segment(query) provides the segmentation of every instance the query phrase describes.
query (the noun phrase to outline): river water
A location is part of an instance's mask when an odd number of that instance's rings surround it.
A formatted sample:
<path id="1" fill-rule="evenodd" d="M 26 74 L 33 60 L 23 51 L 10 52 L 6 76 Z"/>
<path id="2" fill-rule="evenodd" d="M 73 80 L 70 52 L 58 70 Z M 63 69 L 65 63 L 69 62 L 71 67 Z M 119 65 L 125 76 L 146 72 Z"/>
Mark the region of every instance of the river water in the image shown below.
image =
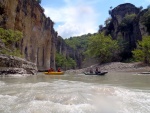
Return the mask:
<path id="1" fill-rule="evenodd" d="M 35 76 L 21 77 L 0 77 L 0 113 L 150 113 L 150 75 L 141 75 L 134 73 L 109 73 L 104 76 L 91 76 L 80 74 L 76 75 L 76 74 L 69 75 L 69 74 L 55 76 L 45 75 L 41 73 L 37 73 L 39 74 Z"/>

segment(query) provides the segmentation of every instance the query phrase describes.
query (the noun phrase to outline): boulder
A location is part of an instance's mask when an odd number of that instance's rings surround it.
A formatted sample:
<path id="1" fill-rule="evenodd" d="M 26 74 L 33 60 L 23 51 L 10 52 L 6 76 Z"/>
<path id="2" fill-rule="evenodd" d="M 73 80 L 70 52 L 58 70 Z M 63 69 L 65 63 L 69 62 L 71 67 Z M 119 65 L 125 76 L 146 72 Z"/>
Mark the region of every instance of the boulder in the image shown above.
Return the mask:
<path id="1" fill-rule="evenodd" d="M 33 75 L 37 73 L 37 65 L 35 63 L 29 62 L 24 59 L 13 56 L 5 55 L 0 55 L 0 75 L 5 74 L 3 75 L 12 74 L 31 74 Z"/>

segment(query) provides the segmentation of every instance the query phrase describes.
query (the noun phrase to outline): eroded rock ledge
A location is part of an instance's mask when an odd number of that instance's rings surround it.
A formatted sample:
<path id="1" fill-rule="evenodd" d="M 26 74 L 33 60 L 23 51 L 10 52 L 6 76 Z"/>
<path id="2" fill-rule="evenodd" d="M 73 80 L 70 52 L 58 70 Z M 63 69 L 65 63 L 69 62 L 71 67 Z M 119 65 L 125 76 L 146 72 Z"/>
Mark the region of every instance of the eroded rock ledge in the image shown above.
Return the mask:
<path id="1" fill-rule="evenodd" d="M 34 63 L 29 62 L 21 58 L 13 56 L 4 55 L 0 55 L 0 75 L 4 75 L 15 74 L 23 74 L 21 75 L 25 74 L 29 74 L 33 75 L 37 73 L 37 65 Z"/>

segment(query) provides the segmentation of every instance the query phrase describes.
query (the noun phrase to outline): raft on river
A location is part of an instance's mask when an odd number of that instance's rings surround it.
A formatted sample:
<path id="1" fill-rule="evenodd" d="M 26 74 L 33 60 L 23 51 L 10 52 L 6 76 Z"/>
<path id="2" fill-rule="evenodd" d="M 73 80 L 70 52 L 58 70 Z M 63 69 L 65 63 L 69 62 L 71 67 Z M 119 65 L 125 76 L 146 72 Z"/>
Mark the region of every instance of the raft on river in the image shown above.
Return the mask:
<path id="1" fill-rule="evenodd" d="M 63 75 L 65 73 L 63 72 L 45 72 L 46 75 Z"/>
<path id="2" fill-rule="evenodd" d="M 84 72 L 85 75 L 96 75 L 101 76 L 107 74 L 109 72 L 105 72 L 95 73 Z"/>
<path id="3" fill-rule="evenodd" d="M 142 73 L 138 73 L 141 74 L 150 74 L 150 72 L 140 72 Z"/>

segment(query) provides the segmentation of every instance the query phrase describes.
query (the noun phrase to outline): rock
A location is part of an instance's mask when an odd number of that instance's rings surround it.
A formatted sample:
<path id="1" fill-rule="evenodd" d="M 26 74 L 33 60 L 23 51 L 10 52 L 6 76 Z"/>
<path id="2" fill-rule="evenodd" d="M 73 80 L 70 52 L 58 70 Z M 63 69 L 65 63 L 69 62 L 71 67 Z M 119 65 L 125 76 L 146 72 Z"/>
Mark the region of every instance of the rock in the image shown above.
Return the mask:
<path id="1" fill-rule="evenodd" d="M 0 55 L 0 75 L 5 74 L 3 75 L 14 74 L 31 74 L 33 75 L 37 73 L 37 65 L 35 63 L 29 62 L 24 59 L 12 56 L 4 55 Z"/>
<path id="2" fill-rule="evenodd" d="M 131 51 L 135 49 L 136 48 L 136 44 L 138 40 L 142 40 L 142 36 L 144 35 L 148 35 L 148 33 L 146 27 L 141 23 L 140 19 L 146 11 L 146 10 L 141 11 L 141 9 L 136 7 L 133 4 L 127 3 L 119 5 L 113 9 L 109 11 L 110 14 L 112 19 L 111 20 L 109 24 L 105 27 L 100 29 L 99 32 L 103 32 L 104 31 L 106 35 L 111 35 L 113 39 L 123 38 L 128 44 L 128 46 L 124 52 L 122 56 L 125 57 L 124 59 L 130 58 L 132 55 Z M 126 28 L 122 29 L 120 27 L 122 22 L 125 18 L 128 15 L 135 15 L 135 16 L 131 22 L 126 25 Z"/>
<path id="3" fill-rule="evenodd" d="M 0 27 L 7 29 L 19 30 L 19 31 L 23 32 L 23 38 L 20 42 L 16 44 L 17 48 L 20 48 L 21 52 L 25 58 L 27 60 L 31 62 L 36 63 L 39 70 L 44 70 L 49 69 L 50 65 L 52 67 L 55 67 L 55 62 L 51 62 L 54 61 L 55 61 L 55 40 L 57 36 L 57 34 L 54 29 L 53 27 L 54 23 L 48 16 L 48 18 L 45 16 L 43 8 L 35 1 L 37 0 L 0 0 Z M 11 65 L 10 63 L 7 65 Z M 14 61 L 10 62 L 13 63 L 13 62 Z M 17 64 L 15 65 L 20 65 L 18 64 Z"/>
<path id="4" fill-rule="evenodd" d="M 4 48 L 5 46 L 5 45 L 0 38 L 0 48 Z"/>
<path id="5" fill-rule="evenodd" d="M 142 38 L 139 27 L 139 25 L 138 21 L 135 20 L 135 22 L 134 20 L 131 26 L 133 27 L 127 28 L 129 29 L 131 28 L 131 31 L 129 32 L 125 32 L 120 30 L 119 27 L 119 26 L 126 15 L 134 14 L 138 15 L 140 11 L 140 9 L 136 7 L 132 4 L 128 3 L 124 4 L 122 4 L 114 8 L 111 12 L 112 22 L 114 29 L 113 33 L 111 34 L 113 38 L 114 39 L 118 38 L 121 34 L 123 38 L 124 39 L 128 42 L 130 42 L 130 46 L 132 49 L 136 47 L 136 44 L 137 40 L 141 40 Z"/>

